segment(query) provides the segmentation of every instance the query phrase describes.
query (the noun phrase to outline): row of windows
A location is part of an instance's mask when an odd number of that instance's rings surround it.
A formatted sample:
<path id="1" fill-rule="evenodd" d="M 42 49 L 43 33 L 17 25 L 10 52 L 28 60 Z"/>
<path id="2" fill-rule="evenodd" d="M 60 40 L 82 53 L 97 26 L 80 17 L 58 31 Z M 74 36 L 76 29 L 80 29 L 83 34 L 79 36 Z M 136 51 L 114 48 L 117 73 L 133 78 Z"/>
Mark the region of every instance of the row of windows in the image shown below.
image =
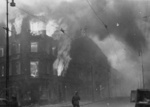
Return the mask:
<path id="1" fill-rule="evenodd" d="M 20 44 L 13 44 L 11 47 L 11 48 L 9 51 L 10 56 L 12 54 L 16 54 L 20 53 Z M 31 42 L 31 52 L 38 52 L 38 43 L 36 42 Z M 4 55 L 4 48 L 2 46 L 0 49 L 0 57 L 3 57 Z"/>
<path id="2" fill-rule="evenodd" d="M 12 54 L 19 54 L 20 52 L 20 44 L 13 44 L 11 47 L 11 49 L 9 53 Z M 38 52 L 38 42 L 31 42 L 31 46 L 30 44 L 31 48 L 31 52 Z M 4 48 L 2 47 L 0 47 L 0 57 L 3 57 L 4 55 Z M 56 54 L 55 53 L 56 48 L 54 46 L 52 49 L 52 54 Z"/>
<path id="3" fill-rule="evenodd" d="M 21 74 L 21 64 L 18 60 L 17 62 L 10 64 L 9 74 L 10 76 L 13 75 L 17 75 Z M 31 61 L 30 64 L 30 74 L 32 77 L 36 77 L 39 76 L 39 61 Z M 0 68 L 0 76 L 3 76 L 1 77 L 5 76 L 5 70 L 4 65 L 1 65 Z M 47 70 L 46 68 L 47 73 L 49 73 L 50 68 L 48 64 L 47 66 Z"/>
<path id="4" fill-rule="evenodd" d="M 12 54 L 19 54 L 20 52 L 20 44 L 13 44 L 11 47 L 11 48 L 9 51 L 10 56 Z M 31 52 L 38 52 L 38 43 L 36 42 L 31 42 Z M 3 57 L 4 55 L 4 48 L 2 46 L 0 49 L 0 57 Z"/>

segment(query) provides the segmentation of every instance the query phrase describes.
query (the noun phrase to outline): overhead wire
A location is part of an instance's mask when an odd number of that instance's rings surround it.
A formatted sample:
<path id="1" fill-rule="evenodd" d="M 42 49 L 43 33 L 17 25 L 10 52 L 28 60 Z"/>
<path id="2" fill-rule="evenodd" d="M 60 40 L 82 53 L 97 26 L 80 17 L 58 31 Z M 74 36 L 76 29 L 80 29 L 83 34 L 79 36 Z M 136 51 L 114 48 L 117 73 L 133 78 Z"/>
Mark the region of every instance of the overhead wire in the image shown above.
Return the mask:
<path id="1" fill-rule="evenodd" d="M 88 0 L 86 0 L 87 3 L 95 15 L 98 19 L 103 25 L 108 32 L 109 32 L 108 29 L 108 27 L 103 21 L 97 14 L 95 10 L 91 4 L 92 3 Z"/>
<path id="2" fill-rule="evenodd" d="M 112 45 L 115 49 L 115 45 L 114 45 L 110 35 L 110 33 L 108 29 L 108 27 L 104 22 L 97 14 L 90 2 L 91 1 L 87 0 L 86 1 L 95 15 L 98 19 L 103 25 L 108 33 L 111 43 L 112 41 Z M 116 51 L 118 50 L 114 49 L 114 53 L 117 57 L 117 52 Z"/>

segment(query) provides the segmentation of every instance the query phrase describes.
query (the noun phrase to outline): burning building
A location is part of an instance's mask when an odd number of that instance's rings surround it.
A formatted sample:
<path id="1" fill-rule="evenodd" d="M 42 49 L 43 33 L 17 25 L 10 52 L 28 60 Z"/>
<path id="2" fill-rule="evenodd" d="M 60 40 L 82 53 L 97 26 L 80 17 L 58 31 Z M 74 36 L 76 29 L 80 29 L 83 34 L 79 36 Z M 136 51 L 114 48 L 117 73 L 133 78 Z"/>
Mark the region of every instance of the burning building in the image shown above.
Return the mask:
<path id="1" fill-rule="evenodd" d="M 20 26 L 23 30 L 22 29 L 18 35 L 18 31 L 14 29 L 17 28 L 12 24 L 11 30 L 11 34 L 9 38 L 9 55 L 10 60 L 9 71 L 9 92 L 10 96 L 13 95 L 17 95 L 18 99 L 22 101 L 19 102 L 24 102 L 25 100 L 29 100 L 32 102 L 36 102 L 40 100 L 47 100 L 52 101 L 58 99 L 53 97 L 56 96 L 51 94 L 55 94 L 54 91 L 54 79 L 53 64 L 57 56 L 56 43 L 56 42 L 53 38 L 46 35 L 46 31 L 42 29 L 35 33 L 31 25 L 30 24 L 38 27 L 39 23 L 34 22 L 34 24 L 32 24 L 33 23 L 29 21 L 29 16 L 22 21 L 22 26 Z M 5 31 L 0 31 L 3 32 L 0 36 L 0 37 L 4 37 L 1 39 L 0 54 L 0 81 L 1 87 L 0 85 L 1 94 L 5 92 L 5 83 L 6 85 L 5 78 L 5 74 L 6 76 L 5 69 L 5 56 L 5 35 Z M 15 21 L 13 20 L 10 22 L 12 23 Z"/>
<path id="2" fill-rule="evenodd" d="M 70 36 L 69 38 L 67 32 L 64 28 L 60 28 L 53 23 L 53 21 L 48 22 L 49 25 L 54 26 L 55 30 L 50 31 L 50 29 L 46 30 L 48 27 L 43 20 L 41 21 L 40 17 L 34 19 L 28 16 L 22 19 L 15 19 L 10 21 L 10 27 L 9 48 L 10 54 L 9 85 L 10 95 L 17 95 L 21 102 L 25 102 L 25 100 L 29 100 L 32 102 L 37 102 L 41 100 L 56 101 L 61 101 L 71 97 L 75 90 L 79 90 L 82 94 L 82 98 L 91 98 L 91 94 L 94 97 L 100 93 L 100 86 L 105 87 L 106 90 L 102 93 L 108 93 L 108 89 L 109 85 L 108 74 L 110 67 L 106 57 L 99 49 L 96 45 L 88 36 L 73 40 Z M 0 37 L 4 37 L 1 40 L 0 53 L 1 57 L 0 64 L 0 73 L 1 75 L 0 80 L 1 84 L 0 90 L 5 91 L 5 57 L 5 33 L 3 30 Z M 103 78 L 105 74 L 107 78 Z M 88 95 L 89 92 L 89 96 L 84 96 L 85 94 Z M 72 57 L 70 59 L 69 53 Z M 69 66 L 70 60 L 71 62 Z"/>

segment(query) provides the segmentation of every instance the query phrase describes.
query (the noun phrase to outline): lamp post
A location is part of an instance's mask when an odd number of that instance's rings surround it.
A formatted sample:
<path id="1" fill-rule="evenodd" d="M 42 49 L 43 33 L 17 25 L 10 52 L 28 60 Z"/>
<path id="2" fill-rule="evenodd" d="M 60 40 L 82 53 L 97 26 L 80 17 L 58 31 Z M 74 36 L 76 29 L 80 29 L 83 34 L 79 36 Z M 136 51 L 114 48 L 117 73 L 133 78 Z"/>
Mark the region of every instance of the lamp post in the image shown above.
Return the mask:
<path id="1" fill-rule="evenodd" d="M 8 0 L 6 0 L 6 25 L 7 23 L 6 27 L 7 25 L 6 32 L 6 98 L 9 98 L 9 93 L 8 89 L 9 85 L 9 32 L 8 19 L 9 19 L 8 16 L 9 16 L 8 9 L 8 4 L 9 4 Z M 14 7 L 15 5 L 14 0 L 12 0 L 12 3 L 11 1 L 10 6 Z"/>

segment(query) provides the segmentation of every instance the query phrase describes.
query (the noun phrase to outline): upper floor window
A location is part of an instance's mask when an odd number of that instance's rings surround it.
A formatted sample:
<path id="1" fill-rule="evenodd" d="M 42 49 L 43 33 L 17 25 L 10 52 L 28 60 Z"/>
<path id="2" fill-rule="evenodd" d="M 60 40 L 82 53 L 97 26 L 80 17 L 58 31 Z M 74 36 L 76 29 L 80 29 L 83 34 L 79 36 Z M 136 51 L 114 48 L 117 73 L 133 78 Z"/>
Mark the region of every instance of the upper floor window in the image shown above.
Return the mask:
<path id="1" fill-rule="evenodd" d="M 0 48 L 0 57 L 3 57 L 4 55 L 4 48 Z"/>
<path id="2" fill-rule="evenodd" d="M 30 64 L 30 68 L 31 76 L 33 77 L 37 77 L 38 76 L 39 68 L 38 70 L 39 66 L 38 68 L 39 64 L 39 61 L 31 61 Z"/>
<path id="3" fill-rule="evenodd" d="M 10 54 L 16 54 L 20 53 L 20 43 L 15 43 L 13 44 L 12 44 L 11 48 L 10 52 L 11 50 Z"/>
<path id="4" fill-rule="evenodd" d="M 31 52 L 38 52 L 38 43 L 36 42 L 31 42 Z"/>
<path id="5" fill-rule="evenodd" d="M 3 77 L 5 73 L 5 69 L 3 65 L 2 67 L 2 75 Z"/>
<path id="6" fill-rule="evenodd" d="M 21 74 L 21 66 L 20 61 L 12 61 L 12 63 L 10 65 L 11 75 L 16 75 Z"/>

